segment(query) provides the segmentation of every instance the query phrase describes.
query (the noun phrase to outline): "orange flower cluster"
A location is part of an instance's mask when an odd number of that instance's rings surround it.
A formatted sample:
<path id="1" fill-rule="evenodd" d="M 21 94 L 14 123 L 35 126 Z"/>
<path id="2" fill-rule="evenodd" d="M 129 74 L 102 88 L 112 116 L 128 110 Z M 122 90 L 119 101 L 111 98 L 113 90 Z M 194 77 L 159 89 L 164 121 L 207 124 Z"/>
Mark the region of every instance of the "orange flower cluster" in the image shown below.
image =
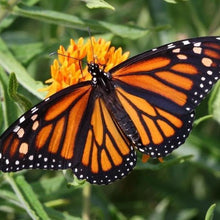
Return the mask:
<path id="1" fill-rule="evenodd" d="M 40 91 L 47 91 L 47 97 L 71 85 L 73 85 L 83 81 L 91 80 L 91 76 L 88 71 L 87 65 L 82 65 L 83 60 L 86 60 L 87 64 L 93 61 L 101 65 L 105 66 L 105 71 L 109 70 L 113 67 L 127 59 L 129 55 L 129 52 L 122 53 L 122 48 L 115 49 L 115 47 L 110 47 L 111 41 L 106 42 L 105 40 L 101 38 L 97 40 L 93 37 L 84 43 L 84 39 L 80 38 L 77 43 L 72 39 L 70 40 L 70 44 L 67 49 L 67 50 L 61 45 L 58 51 L 58 59 L 55 59 L 51 67 L 51 78 L 46 81 L 46 83 L 50 83 L 50 85 Z"/>

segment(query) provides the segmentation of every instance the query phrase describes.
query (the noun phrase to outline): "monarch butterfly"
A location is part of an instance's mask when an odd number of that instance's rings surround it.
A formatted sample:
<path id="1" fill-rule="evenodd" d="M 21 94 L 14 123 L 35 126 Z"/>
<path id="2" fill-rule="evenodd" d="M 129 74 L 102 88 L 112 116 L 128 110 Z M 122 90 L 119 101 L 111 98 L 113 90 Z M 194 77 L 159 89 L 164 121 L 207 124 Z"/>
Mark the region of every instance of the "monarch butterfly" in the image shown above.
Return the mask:
<path id="1" fill-rule="evenodd" d="M 194 117 L 194 110 L 220 77 L 220 37 L 203 37 L 179 41 L 159 47 L 135 56 L 105 72 L 105 67 L 94 62 L 88 63 L 88 71 L 93 79 L 66 88 L 46 99 L 25 113 L 4 132 L 0 138 L 0 169 L 4 172 L 13 172 L 21 170 L 38 168 L 55 170 L 71 168 L 76 176 L 80 179 L 84 179 L 94 184 L 107 184 L 125 176 L 133 169 L 136 163 L 136 149 L 153 158 L 164 157 L 180 145 L 184 143 L 191 130 Z"/>

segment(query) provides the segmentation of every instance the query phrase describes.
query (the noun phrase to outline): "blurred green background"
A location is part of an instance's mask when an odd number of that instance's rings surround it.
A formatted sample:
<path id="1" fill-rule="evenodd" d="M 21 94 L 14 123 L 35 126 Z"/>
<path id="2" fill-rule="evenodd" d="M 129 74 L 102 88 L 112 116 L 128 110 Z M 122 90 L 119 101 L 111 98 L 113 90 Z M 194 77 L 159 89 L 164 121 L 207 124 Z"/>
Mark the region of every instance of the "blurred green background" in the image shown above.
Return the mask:
<path id="1" fill-rule="evenodd" d="M 166 158 L 163 164 L 153 160 L 145 164 L 141 164 L 141 155 L 135 169 L 128 177 L 107 186 L 95 186 L 71 180 L 71 175 L 58 171 L 44 171 L 40 170 L 24 171 L 14 174 L 0 174 L 0 219 L 76 219 L 100 219 L 141 220 L 145 219 L 154 220 L 168 220 L 172 219 L 183 220 L 211 220 L 215 208 L 213 219 L 220 219 L 220 126 L 218 120 L 220 97 L 218 92 L 219 82 L 212 94 L 207 97 L 197 109 L 197 123 L 186 143 Z M 56 51 L 59 45 L 68 46 L 70 38 L 78 39 L 80 37 L 88 38 L 88 26 L 93 36 L 99 36 L 112 41 L 112 45 L 123 48 L 123 51 L 130 51 L 132 56 L 144 51 L 179 39 L 211 35 L 220 35 L 220 7 L 219 0 L 166 0 L 114 0 L 106 2 L 93 0 L 19 0 L 0 0 L 0 132 L 7 128 L 30 104 L 26 103 L 25 98 L 31 99 L 31 105 L 38 103 L 44 95 L 36 90 L 43 87 L 43 82 L 50 77 L 50 65 L 55 57 L 49 57 L 50 53 Z M 19 83 L 18 91 L 12 91 L 13 100 L 8 97 L 9 74 L 14 71 Z M 15 80 L 11 77 L 10 84 L 14 89 L 16 85 Z M 216 207 L 212 206 L 207 214 L 208 207 L 216 203 Z M 209 115 L 214 113 L 215 120 Z M 205 120 L 198 120 L 205 117 L 209 119 Z"/>

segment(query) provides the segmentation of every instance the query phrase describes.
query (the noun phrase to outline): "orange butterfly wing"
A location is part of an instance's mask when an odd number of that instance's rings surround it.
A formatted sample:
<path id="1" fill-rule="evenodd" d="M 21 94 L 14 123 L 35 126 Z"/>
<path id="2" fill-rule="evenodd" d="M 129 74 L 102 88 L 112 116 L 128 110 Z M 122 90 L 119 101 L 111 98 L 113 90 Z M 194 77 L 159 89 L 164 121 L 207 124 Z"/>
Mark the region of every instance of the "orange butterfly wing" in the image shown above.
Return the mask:
<path id="1" fill-rule="evenodd" d="M 220 77 L 220 38 L 212 37 L 204 37 L 180 41 L 160 47 L 136 56 L 118 65 L 110 71 L 114 80 L 117 96 L 136 127 L 140 136 L 142 147 L 139 142 L 137 147 L 140 151 L 148 154 L 152 157 L 158 157 L 165 156 L 180 145 L 183 144 L 191 129 L 194 116 L 194 109 L 211 89 L 214 84 Z"/>
<path id="2" fill-rule="evenodd" d="M 86 179 L 92 183 L 103 184 L 107 184 L 115 180 L 123 177 L 129 173 L 133 168 L 136 164 L 136 152 L 128 141 L 124 136 L 122 132 L 116 123 L 115 123 L 102 98 L 98 97 L 94 103 L 94 109 L 87 113 L 92 116 L 84 119 L 89 121 L 89 123 L 82 123 L 81 131 L 86 131 L 87 135 L 85 140 L 79 137 L 77 139 L 77 145 L 82 145 L 86 147 L 83 149 L 82 162 L 74 169 L 75 173 L 81 179 Z"/>
<path id="3" fill-rule="evenodd" d="M 97 96 L 89 81 L 69 87 L 50 97 L 34 107 L 22 116 L 1 136 L 0 143 L 0 169 L 4 172 L 16 171 L 24 169 L 40 168 L 43 169 L 64 169 L 71 168 L 76 176 L 80 179 L 87 179 L 90 183 L 106 184 L 125 176 L 132 170 L 136 163 L 136 155 L 133 149 L 122 135 L 120 130 L 113 121 L 102 99 Z"/>

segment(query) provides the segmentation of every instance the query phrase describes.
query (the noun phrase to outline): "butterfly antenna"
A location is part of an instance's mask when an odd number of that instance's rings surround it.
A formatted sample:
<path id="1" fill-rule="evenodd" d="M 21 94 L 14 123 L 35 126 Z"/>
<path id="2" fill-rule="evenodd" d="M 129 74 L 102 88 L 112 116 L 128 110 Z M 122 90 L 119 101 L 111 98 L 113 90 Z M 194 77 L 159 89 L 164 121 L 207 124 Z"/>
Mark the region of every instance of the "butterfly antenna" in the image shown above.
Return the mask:
<path id="1" fill-rule="evenodd" d="M 50 56 L 58 55 L 73 59 L 79 61 L 80 61 L 80 66 L 82 66 L 81 63 L 82 62 L 86 64 L 86 62 L 80 59 L 67 55 L 56 52 L 53 52 L 48 55 Z"/>
<path id="2" fill-rule="evenodd" d="M 50 56 L 58 55 L 62 56 L 76 60 L 79 62 L 79 67 L 81 72 L 82 78 L 83 76 L 83 72 L 82 63 L 86 63 L 85 64 L 87 63 L 82 60 L 74 57 L 73 57 L 63 54 L 57 52 L 53 52 L 48 55 Z M 79 81 L 80 83 L 80 78 Z"/>
<path id="3" fill-rule="evenodd" d="M 91 49 L 93 57 L 93 63 L 95 63 L 95 59 L 94 48 L 93 46 L 91 33 L 90 29 L 88 26 L 88 31 L 91 44 Z"/>

